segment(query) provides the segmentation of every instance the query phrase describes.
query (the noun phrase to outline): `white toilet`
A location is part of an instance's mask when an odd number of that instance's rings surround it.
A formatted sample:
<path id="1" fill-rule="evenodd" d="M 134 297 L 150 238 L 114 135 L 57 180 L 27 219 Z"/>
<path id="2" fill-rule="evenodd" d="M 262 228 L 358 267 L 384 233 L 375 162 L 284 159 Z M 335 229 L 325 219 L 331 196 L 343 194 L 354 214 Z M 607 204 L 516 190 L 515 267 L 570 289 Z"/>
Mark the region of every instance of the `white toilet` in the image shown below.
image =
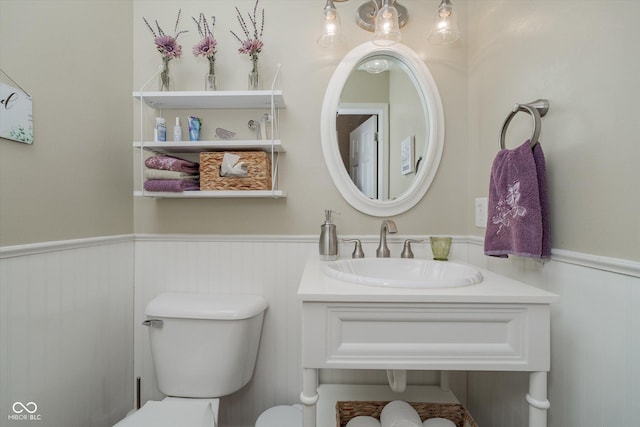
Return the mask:
<path id="1" fill-rule="evenodd" d="M 261 333 L 264 314 L 267 304 L 263 297 L 250 295 L 217 295 L 164 293 L 150 301 L 145 310 L 147 319 L 144 323 L 148 328 L 157 389 L 168 397 L 161 401 L 149 401 L 140 409 L 119 422 L 114 427 L 217 427 L 219 398 L 235 392 L 247 384 L 253 375 Z"/>

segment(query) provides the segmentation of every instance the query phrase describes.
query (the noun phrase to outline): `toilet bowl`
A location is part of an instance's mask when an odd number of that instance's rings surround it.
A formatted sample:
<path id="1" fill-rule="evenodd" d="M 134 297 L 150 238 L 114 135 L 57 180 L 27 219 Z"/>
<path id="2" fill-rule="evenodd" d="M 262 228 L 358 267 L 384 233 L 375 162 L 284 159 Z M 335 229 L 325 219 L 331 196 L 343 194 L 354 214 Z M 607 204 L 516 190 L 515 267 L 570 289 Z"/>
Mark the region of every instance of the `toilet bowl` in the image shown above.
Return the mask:
<path id="1" fill-rule="evenodd" d="M 258 418 L 255 424 L 255 427 L 302 427 L 303 421 L 303 414 L 301 405 L 294 405 L 290 406 L 282 405 L 270 408 L 263 412 Z"/>
<path id="2" fill-rule="evenodd" d="M 267 305 L 263 297 L 252 295 L 226 295 L 166 293 L 158 296 L 149 302 L 145 310 L 146 320 L 142 323 L 147 326 L 157 388 L 167 397 L 161 401 L 147 401 L 141 409 L 129 415 L 113 427 L 217 427 L 219 398 L 231 394 L 245 386 L 252 377 L 256 362 L 264 315 Z"/>

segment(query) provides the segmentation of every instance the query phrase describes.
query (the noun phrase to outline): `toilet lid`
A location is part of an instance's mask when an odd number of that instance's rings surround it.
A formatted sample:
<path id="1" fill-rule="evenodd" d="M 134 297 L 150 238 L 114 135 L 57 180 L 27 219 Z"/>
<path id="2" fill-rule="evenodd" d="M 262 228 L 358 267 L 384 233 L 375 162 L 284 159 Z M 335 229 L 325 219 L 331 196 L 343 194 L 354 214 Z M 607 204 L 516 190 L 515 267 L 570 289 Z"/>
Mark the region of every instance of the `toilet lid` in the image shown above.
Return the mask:
<path id="1" fill-rule="evenodd" d="M 114 427 L 215 427 L 215 424 L 211 400 L 207 399 L 178 399 L 172 400 L 166 399 L 162 401 L 149 401 L 139 410 L 117 423 Z"/>
<path id="2" fill-rule="evenodd" d="M 302 411 L 299 405 L 293 406 L 281 405 L 283 406 L 276 406 L 266 410 L 258 418 L 255 425 L 257 427 L 302 427 L 303 423 L 303 416 Z"/>

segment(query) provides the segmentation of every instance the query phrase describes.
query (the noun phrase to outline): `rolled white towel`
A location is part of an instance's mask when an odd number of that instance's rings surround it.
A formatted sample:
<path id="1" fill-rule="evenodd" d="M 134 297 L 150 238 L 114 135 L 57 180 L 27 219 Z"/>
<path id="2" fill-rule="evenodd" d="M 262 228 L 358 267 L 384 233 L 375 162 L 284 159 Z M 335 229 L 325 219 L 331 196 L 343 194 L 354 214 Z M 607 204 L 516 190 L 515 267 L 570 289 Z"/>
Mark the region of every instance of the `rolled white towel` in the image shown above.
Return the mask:
<path id="1" fill-rule="evenodd" d="M 423 425 L 419 415 L 413 407 L 406 402 L 402 401 L 392 401 L 384 407 L 381 413 L 380 419 L 382 427 L 419 427 Z"/>
<path id="2" fill-rule="evenodd" d="M 448 419 L 442 418 L 436 417 L 438 418 L 431 418 L 426 420 L 422 423 L 423 427 L 456 427 L 456 424 Z"/>
<path id="3" fill-rule="evenodd" d="M 380 427 L 381 425 L 380 421 L 373 417 L 369 416 L 358 416 L 351 419 L 346 425 L 346 427 Z"/>

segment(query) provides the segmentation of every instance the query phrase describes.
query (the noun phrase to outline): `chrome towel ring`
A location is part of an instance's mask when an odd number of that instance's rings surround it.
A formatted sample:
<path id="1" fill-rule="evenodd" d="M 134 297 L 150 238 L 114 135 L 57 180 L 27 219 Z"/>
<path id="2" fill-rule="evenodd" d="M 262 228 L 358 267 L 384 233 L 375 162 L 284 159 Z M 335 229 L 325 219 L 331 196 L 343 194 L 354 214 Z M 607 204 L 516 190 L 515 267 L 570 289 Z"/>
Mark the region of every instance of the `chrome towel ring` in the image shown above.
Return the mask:
<path id="1" fill-rule="evenodd" d="M 507 117 L 502 127 L 500 139 L 500 145 L 501 149 L 505 149 L 505 138 L 507 129 L 510 122 L 517 113 L 521 111 L 529 113 L 533 119 L 533 133 L 530 139 L 530 146 L 533 147 L 538 141 L 541 128 L 541 117 L 545 116 L 549 108 L 549 102 L 545 99 L 539 99 L 530 103 L 524 104 L 515 104 L 512 109 L 511 113 Z"/>

